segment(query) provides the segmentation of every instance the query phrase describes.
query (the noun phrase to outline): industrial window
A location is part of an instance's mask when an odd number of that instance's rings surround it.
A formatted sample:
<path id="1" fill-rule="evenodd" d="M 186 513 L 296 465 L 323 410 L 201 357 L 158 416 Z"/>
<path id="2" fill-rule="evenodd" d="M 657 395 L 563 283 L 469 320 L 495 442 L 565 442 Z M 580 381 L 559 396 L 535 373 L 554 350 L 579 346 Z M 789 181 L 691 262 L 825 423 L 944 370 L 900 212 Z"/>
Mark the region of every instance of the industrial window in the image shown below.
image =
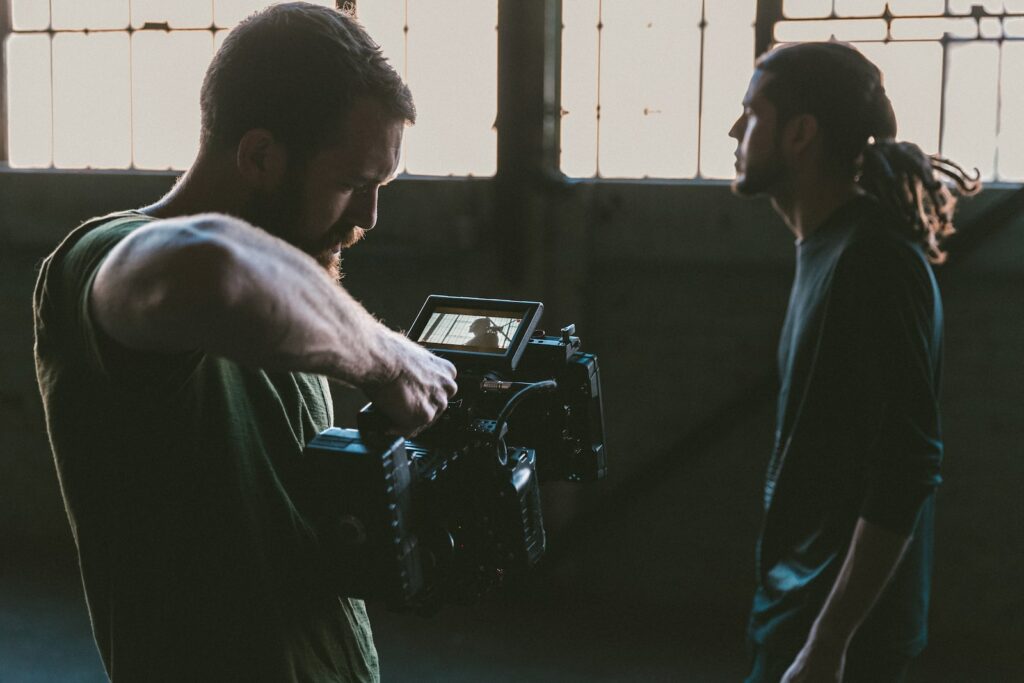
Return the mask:
<path id="1" fill-rule="evenodd" d="M 785 0 L 783 20 L 775 24 L 774 38 L 779 42 L 836 39 L 852 42 L 883 69 L 900 128 L 900 138 L 919 143 L 928 152 L 940 152 L 969 168 L 977 168 L 985 180 L 1024 181 L 1024 90 L 1019 86 L 1024 67 L 1024 0 L 987 1 L 963 0 Z"/>
<path id="2" fill-rule="evenodd" d="M 749 80 L 754 54 L 755 0 L 563 0 L 561 168 L 568 176 L 585 177 L 725 178 L 733 175 L 734 143 L 726 136 Z"/>
<path id="3" fill-rule="evenodd" d="M 199 146 L 199 90 L 204 71 L 227 31 L 246 16 L 268 4 L 267 0 L 8 0 L 12 25 L 5 44 L 8 164 L 16 167 L 182 169 L 191 163 Z M 493 175 L 496 161 L 494 122 L 496 106 L 497 0 L 362 0 L 357 4 L 359 17 L 409 83 L 420 112 L 419 124 L 408 131 L 403 169 L 411 173 L 434 175 Z M 334 0 L 313 0 L 319 4 L 334 5 Z"/>
<path id="4" fill-rule="evenodd" d="M 178 169 L 190 164 L 198 143 L 198 92 L 203 70 L 228 29 L 267 0 L 0 0 L 9 5 L 12 21 L 5 47 L 8 162 L 15 167 Z M 562 0 L 561 170 L 572 177 L 639 178 L 727 178 L 732 176 L 734 143 L 726 136 L 747 84 L 754 55 L 755 0 Z M 1024 72 L 1024 0 L 771 0 L 782 12 L 769 21 L 777 42 L 836 38 L 853 42 L 882 67 L 904 138 L 979 170 L 986 179 L 1024 181 L 1024 89 L 1013 87 L 1013 77 Z M 409 83 L 420 111 L 418 124 L 407 132 L 402 171 L 425 175 L 493 175 L 496 168 L 497 0 L 358 0 L 358 16 Z"/>
<path id="5" fill-rule="evenodd" d="M 561 169 L 570 177 L 731 178 L 734 144 L 726 135 L 747 85 L 754 55 L 753 26 L 757 2 L 746 0 L 563 0 L 562 142 Z M 777 43 L 835 39 L 852 42 L 882 68 L 900 126 L 900 137 L 920 144 L 926 151 L 943 153 L 969 168 L 976 167 L 984 179 L 1024 180 L 1024 90 L 1017 84 L 1024 69 L 1024 1 L 928 0 L 781 0 L 782 14 L 774 24 L 773 36 Z"/>
<path id="6" fill-rule="evenodd" d="M 497 110 L 497 0 L 357 0 L 357 15 L 410 87 L 417 107 L 417 124 L 406 131 L 402 166 L 410 174 L 493 176 L 497 165 L 497 138 L 494 126 Z"/>

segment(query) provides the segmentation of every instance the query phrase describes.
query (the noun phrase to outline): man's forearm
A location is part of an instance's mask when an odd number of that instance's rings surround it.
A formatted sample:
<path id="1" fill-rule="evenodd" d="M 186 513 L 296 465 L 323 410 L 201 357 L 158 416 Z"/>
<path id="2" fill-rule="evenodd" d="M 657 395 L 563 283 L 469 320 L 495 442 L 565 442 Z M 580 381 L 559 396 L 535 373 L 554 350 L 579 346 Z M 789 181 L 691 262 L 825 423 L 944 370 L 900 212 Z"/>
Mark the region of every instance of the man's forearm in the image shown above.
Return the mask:
<path id="1" fill-rule="evenodd" d="M 829 595 L 812 627 L 804 645 L 781 679 L 782 683 L 818 683 L 824 681 L 838 683 L 842 680 L 846 653 L 853 636 L 876 602 L 898 566 L 910 539 L 860 518 L 857 523 L 846 557 Z"/>
<path id="2" fill-rule="evenodd" d="M 846 557 L 830 593 L 809 634 L 808 643 L 845 649 L 860 625 L 873 607 L 899 565 L 910 539 L 878 526 L 862 518 L 857 523 Z"/>

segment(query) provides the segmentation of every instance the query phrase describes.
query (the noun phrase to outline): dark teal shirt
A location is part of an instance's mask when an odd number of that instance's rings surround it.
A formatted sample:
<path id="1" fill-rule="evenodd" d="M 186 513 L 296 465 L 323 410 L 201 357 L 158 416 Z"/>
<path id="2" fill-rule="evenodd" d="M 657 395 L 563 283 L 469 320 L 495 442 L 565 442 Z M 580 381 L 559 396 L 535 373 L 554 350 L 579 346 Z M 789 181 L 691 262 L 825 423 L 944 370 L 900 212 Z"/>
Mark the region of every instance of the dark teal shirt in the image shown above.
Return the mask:
<path id="1" fill-rule="evenodd" d="M 937 396 L 941 368 L 942 304 L 934 276 L 922 249 L 900 233 L 899 228 L 870 197 L 860 197 L 840 209 L 817 231 L 797 244 L 797 269 L 779 347 L 780 386 L 774 451 L 770 460 L 764 494 L 765 520 L 758 546 L 758 584 L 750 626 L 754 642 L 805 638 L 838 573 L 859 517 L 900 534 L 913 535 L 911 546 L 861 633 L 898 652 L 915 654 L 924 646 L 931 569 L 932 493 L 939 484 L 942 447 Z"/>
<path id="2" fill-rule="evenodd" d="M 152 219 L 130 211 L 87 225 L 72 233 L 43 264 L 35 294 L 36 368 L 58 475 L 76 544 L 94 636 L 112 681 L 378 681 L 377 659 L 363 603 L 336 595 L 318 541 L 318 533 L 295 500 L 304 474 L 300 459 L 304 444 L 333 421 L 329 386 L 323 377 L 243 367 L 226 359 L 197 352 L 176 354 L 139 353 L 119 346 L 97 327 L 89 307 L 89 292 L 102 260 L 119 241 Z"/>

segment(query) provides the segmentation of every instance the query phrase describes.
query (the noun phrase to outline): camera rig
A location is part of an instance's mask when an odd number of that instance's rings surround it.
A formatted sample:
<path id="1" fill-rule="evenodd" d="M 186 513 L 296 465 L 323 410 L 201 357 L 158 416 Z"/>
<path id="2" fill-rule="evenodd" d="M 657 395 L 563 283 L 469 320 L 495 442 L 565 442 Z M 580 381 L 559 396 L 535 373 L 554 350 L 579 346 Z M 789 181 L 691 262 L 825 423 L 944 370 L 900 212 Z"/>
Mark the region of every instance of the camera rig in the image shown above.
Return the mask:
<path id="1" fill-rule="evenodd" d="M 551 480 L 585 482 L 603 478 L 607 467 L 598 358 L 583 352 L 573 324 L 562 329 L 559 336 L 546 336 L 536 329 L 544 307 L 541 303 L 431 295 L 409 329 L 409 337 L 457 365 L 459 392 L 440 419 L 412 441 L 389 435 L 382 415 L 370 403 L 359 413 L 358 429 L 330 428 L 309 441 L 303 455 L 310 473 L 310 515 L 329 554 L 328 563 L 343 595 L 383 599 L 391 608 L 431 611 L 446 602 L 467 604 L 529 570 L 543 557 L 546 545 L 539 484 Z"/>

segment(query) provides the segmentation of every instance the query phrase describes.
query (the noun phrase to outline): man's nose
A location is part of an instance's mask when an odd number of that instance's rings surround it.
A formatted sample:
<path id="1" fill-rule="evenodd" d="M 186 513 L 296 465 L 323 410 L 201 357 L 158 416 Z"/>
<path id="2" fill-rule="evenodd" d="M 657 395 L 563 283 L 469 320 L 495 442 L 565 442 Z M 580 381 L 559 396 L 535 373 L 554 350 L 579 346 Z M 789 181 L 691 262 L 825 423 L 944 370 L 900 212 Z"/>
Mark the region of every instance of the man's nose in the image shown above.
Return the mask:
<path id="1" fill-rule="evenodd" d="M 728 132 L 728 136 L 737 140 L 741 139 L 743 118 L 741 115 L 734 123 Z"/>
<path id="2" fill-rule="evenodd" d="M 347 212 L 351 223 L 365 230 L 370 230 L 375 226 L 377 219 L 378 188 L 375 187 L 358 193 L 354 196 Z"/>

